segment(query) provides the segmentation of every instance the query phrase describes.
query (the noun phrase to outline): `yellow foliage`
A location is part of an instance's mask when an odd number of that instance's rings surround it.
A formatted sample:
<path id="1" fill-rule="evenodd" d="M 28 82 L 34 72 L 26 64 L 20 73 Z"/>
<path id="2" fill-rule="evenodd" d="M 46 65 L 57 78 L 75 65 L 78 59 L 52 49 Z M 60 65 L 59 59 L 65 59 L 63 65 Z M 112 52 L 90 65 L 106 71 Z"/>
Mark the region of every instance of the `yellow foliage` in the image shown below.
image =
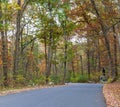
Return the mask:
<path id="1" fill-rule="evenodd" d="M 0 65 L 2 65 L 2 60 L 0 60 Z"/>
<path id="2" fill-rule="evenodd" d="M 44 72 L 46 68 L 46 63 L 44 59 L 41 63 L 41 64 L 38 65 L 38 69 L 39 68 L 41 73 L 43 73 Z"/>

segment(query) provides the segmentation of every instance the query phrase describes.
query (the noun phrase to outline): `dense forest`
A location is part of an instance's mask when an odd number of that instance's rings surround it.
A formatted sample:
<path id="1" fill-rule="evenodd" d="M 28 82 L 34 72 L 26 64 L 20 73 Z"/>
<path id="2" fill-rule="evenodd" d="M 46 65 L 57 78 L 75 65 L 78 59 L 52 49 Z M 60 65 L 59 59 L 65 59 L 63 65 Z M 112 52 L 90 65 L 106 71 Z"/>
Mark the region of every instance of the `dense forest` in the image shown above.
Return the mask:
<path id="1" fill-rule="evenodd" d="M 102 74 L 101 72 L 104 67 L 106 77 L 107 77 L 109 82 L 113 81 L 119 78 L 120 62 L 120 0 L 0 0 L 0 85 L 7 87 L 34 85 L 41 85 L 48 84 L 51 80 L 55 84 L 63 84 L 66 82 L 99 82 L 99 79 Z"/>

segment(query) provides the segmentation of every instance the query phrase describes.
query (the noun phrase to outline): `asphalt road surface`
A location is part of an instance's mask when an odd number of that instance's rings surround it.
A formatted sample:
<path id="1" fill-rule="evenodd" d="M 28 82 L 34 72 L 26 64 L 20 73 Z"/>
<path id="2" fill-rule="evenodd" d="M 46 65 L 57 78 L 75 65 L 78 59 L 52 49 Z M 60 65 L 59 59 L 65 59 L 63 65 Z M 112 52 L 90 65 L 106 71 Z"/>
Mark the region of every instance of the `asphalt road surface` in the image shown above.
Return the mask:
<path id="1" fill-rule="evenodd" d="M 0 107 L 106 107 L 106 106 L 103 94 L 102 93 L 102 85 L 100 84 L 70 84 L 67 86 L 51 88 L 48 88 L 36 90 L 24 92 L 19 93 L 15 94 L 8 95 L 6 96 L 0 97 Z"/>

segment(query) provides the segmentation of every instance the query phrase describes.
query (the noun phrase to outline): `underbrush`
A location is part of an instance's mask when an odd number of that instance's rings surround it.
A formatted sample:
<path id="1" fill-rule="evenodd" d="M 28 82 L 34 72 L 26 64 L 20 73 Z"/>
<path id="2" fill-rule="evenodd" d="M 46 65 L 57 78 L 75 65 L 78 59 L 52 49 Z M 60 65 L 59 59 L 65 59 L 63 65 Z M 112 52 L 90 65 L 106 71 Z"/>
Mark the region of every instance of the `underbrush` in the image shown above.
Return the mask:
<path id="1" fill-rule="evenodd" d="M 77 83 L 83 83 L 88 82 L 88 76 L 87 75 L 75 74 L 71 76 L 70 81 L 70 82 Z"/>
<path id="2" fill-rule="evenodd" d="M 77 83 L 81 83 L 92 82 L 96 83 L 100 81 L 100 74 L 101 76 L 100 72 L 94 72 L 96 73 L 92 73 L 91 72 L 90 77 L 89 79 L 88 74 L 83 74 L 83 75 L 78 73 L 76 74 L 72 74 L 70 80 L 70 82 Z"/>

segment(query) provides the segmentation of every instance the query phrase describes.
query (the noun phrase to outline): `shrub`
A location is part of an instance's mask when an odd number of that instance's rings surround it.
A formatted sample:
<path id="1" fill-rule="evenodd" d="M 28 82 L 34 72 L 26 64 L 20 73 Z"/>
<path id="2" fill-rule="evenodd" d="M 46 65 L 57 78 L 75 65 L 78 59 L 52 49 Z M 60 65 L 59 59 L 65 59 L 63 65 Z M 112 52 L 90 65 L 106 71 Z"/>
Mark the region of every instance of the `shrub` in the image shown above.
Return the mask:
<path id="1" fill-rule="evenodd" d="M 75 77 L 71 77 L 70 80 L 70 82 L 77 83 L 77 79 Z"/>
<path id="2" fill-rule="evenodd" d="M 82 82 L 83 83 L 88 82 L 88 76 L 86 75 L 78 75 L 77 78 L 77 82 Z"/>
<path id="3" fill-rule="evenodd" d="M 75 74 L 77 75 L 72 75 L 70 81 L 71 79 L 71 82 L 77 83 L 81 82 L 80 83 L 88 82 L 88 76 L 87 75 Z"/>
<path id="4" fill-rule="evenodd" d="M 91 79 L 90 77 L 91 81 L 95 82 L 99 82 L 100 80 L 100 76 L 103 75 L 99 72 L 96 72 L 91 74 Z"/>
<path id="5" fill-rule="evenodd" d="M 41 75 L 38 79 L 37 83 L 38 81 L 38 85 L 44 85 L 46 82 L 46 77 L 43 75 Z"/>
<path id="6" fill-rule="evenodd" d="M 51 75 L 49 79 L 51 79 L 49 81 L 54 83 L 55 84 L 59 84 L 61 80 L 60 81 L 60 76 L 55 75 Z"/>
<path id="7" fill-rule="evenodd" d="M 26 82 L 24 77 L 22 76 L 24 75 L 20 75 L 20 74 L 16 76 L 15 85 L 19 85 L 17 86 L 21 85 L 25 85 Z"/>

